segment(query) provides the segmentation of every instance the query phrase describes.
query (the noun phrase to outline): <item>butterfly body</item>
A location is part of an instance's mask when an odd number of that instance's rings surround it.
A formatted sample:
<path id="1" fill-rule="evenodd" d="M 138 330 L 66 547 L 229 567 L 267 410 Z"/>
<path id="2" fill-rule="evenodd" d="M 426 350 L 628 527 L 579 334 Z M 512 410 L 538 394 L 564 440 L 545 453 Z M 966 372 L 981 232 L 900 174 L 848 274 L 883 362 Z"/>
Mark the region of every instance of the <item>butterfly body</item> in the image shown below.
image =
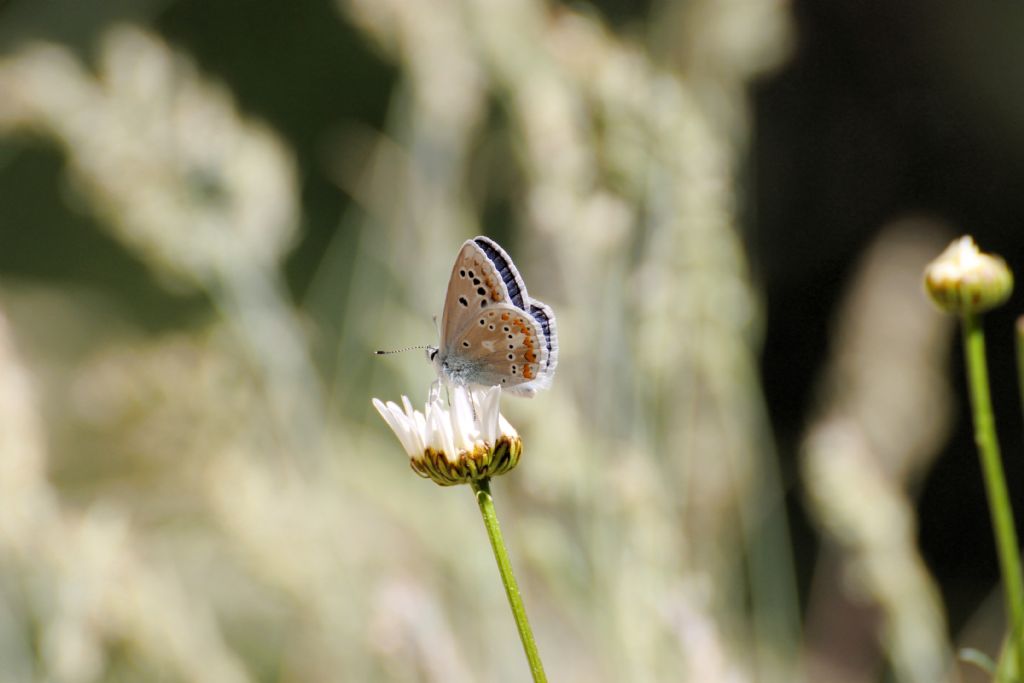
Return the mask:
<path id="1" fill-rule="evenodd" d="M 554 314 L 550 307 L 529 297 L 523 280 L 509 257 L 498 244 L 486 237 L 477 237 L 464 243 L 457 256 L 450 278 L 443 311 L 439 346 L 428 350 L 428 357 L 442 380 L 453 385 L 499 386 L 513 394 L 531 396 L 550 385 L 557 364 L 558 346 Z"/>

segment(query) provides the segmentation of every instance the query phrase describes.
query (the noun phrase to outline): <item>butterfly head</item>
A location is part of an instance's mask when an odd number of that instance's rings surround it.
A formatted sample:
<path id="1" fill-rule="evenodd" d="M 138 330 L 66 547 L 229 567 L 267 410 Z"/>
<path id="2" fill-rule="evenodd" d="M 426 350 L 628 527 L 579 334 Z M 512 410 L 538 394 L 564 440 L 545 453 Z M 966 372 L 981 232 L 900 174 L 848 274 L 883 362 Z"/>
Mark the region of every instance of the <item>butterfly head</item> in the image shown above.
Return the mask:
<path id="1" fill-rule="evenodd" d="M 433 367 L 439 378 L 444 376 L 445 374 L 442 367 L 442 360 L 439 347 L 429 346 L 426 349 L 426 357 L 428 361 Z"/>

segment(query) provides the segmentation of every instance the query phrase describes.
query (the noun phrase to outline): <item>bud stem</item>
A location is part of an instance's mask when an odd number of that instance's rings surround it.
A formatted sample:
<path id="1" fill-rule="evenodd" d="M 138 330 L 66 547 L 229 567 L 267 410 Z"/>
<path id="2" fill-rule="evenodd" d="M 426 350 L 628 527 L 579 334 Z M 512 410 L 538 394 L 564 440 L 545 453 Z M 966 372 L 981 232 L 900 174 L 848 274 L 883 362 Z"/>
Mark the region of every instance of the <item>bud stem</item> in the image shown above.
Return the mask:
<path id="1" fill-rule="evenodd" d="M 1018 542 L 1001 459 L 990 395 L 983 328 L 980 315 L 965 312 L 962 316 L 965 357 L 974 422 L 975 438 L 981 462 L 1003 579 L 1009 625 L 1008 645 L 1015 658 L 1018 672 L 1024 672 L 1024 650 L 1020 642 L 1021 627 L 1024 622 L 1024 588 Z"/>
<path id="2" fill-rule="evenodd" d="M 473 480 L 472 485 L 483 519 L 518 630 L 529 664 L 534 683 L 546 683 L 546 678 L 533 635 L 529 623 L 500 529 L 490 491 L 489 479 Z"/>
<path id="3" fill-rule="evenodd" d="M 1015 343 L 1018 377 L 1018 389 L 1020 394 L 1022 410 L 1024 407 L 1024 314 L 1017 318 L 1015 326 Z"/>

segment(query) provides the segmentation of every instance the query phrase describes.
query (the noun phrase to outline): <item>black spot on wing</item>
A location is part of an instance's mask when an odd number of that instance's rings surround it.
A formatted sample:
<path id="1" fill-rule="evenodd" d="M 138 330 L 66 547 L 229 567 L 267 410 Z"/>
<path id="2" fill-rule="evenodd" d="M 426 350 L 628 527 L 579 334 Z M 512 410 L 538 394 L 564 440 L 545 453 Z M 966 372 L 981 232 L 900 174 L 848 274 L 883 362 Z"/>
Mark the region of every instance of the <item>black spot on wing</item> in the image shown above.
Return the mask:
<path id="1" fill-rule="evenodd" d="M 485 254 L 492 263 L 505 284 L 513 304 L 521 309 L 526 311 L 523 295 L 516 279 L 512 272 L 511 263 L 487 240 L 478 238 L 473 241 Z"/>
<path id="2" fill-rule="evenodd" d="M 548 361 L 549 365 L 553 348 L 551 328 L 551 321 L 546 311 L 542 308 L 532 304 L 531 303 L 529 312 L 540 325 L 543 332 L 548 353 Z"/>

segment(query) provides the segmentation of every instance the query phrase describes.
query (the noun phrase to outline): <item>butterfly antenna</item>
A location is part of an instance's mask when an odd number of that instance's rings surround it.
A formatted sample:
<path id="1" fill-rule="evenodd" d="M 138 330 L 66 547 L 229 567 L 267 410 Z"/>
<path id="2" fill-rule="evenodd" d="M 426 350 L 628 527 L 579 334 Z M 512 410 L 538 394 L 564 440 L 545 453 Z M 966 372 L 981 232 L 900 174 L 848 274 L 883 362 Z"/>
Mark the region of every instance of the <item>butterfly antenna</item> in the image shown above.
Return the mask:
<path id="1" fill-rule="evenodd" d="M 376 350 L 374 355 L 388 355 L 400 353 L 418 349 L 424 349 L 431 348 L 427 345 L 417 345 L 398 349 L 390 350 Z"/>

